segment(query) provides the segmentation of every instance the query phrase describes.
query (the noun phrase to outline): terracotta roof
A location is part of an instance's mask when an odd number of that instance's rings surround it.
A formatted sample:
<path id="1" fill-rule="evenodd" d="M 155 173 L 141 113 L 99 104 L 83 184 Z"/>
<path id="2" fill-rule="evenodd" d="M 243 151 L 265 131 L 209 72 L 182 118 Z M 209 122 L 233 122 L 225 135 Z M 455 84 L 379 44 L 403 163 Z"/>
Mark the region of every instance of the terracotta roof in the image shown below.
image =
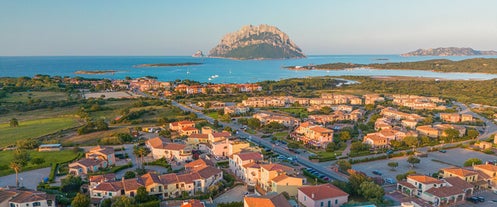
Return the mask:
<path id="1" fill-rule="evenodd" d="M 448 187 L 431 188 L 425 191 L 425 193 L 429 193 L 430 194 L 441 198 L 446 197 L 454 196 L 459 194 L 463 194 L 465 193 L 462 188 L 461 188 L 457 186 L 446 186 Z"/>
<path id="2" fill-rule="evenodd" d="M 232 135 L 228 132 L 218 132 L 216 133 L 212 133 L 212 136 L 215 137 L 228 137 Z"/>
<path id="3" fill-rule="evenodd" d="M 248 160 L 261 160 L 263 159 L 262 154 L 261 154 L 257 152 L 243 152 L 245 153 L 241 153 L 237 154 L 239 158 L 243 161 Z"/>
<path id="4" fill-rule="evenodd" d="M 10 199 L 17 194 L 17 190 L 6 190 L 0 189 L 0 203 L 4 203 L 3 202 Z"/>
<path id="5" fill-rule="evenodd" d="M 88 167 L 97 166 L 101 164 L 101 163 L 105 161 L 101 160 L 99 160 L 83 158 L 83 159 L 80 160 L 73 163 L 79 163 L 79 164 L 88 168 Z"/>
<path id="6" fill-rule="evenodd" d="M 260 165 L 258 163 L 252 162 L 250 163 L 248 163 L 242 166 L 245 168 L 260 168 Z"/>
<path id="7" fill-rule="evenodd" d="M 486 164 L 480 164 L 482 165 L 477 165 L 473 166 L 473 168 L 477 168 L 486 170 L 491 171 L 497 172 L 495 171 L 497 171 L 497 167 L 496 165 Z"/>
<path id="8" fill-rule="evenodd" d="M 199 200 L 194 199 L 186 201 L 179 207 L 205 207 L 203 203 Z"/>
<path id="9" fill-rule="evenodd" d="M 202 159 L 199 159 L 195 160 L 189 163 L 185 164 L 185 169 L 188 169 L 192 171 L 197 171 L 206 167 L 207 167 L 207 163 Z"/>
<path id="10" fill-rule="evenodd" d="M 283 175 L 280 175 L 272 179 L 273 182 L 277 183 L 284 180 L 288 178 L 289 178 L 291 177 L 285 174 L 281 174 Z"/>
<path id="11" fill-rule="evenodd" d="M 293 171 L 293 168 L 289 167 L 279 164 L 263 164 L 262 163 L 261 168 L 263 168 L 269 171 L 281 171 L 279 172 L 283 171 L 286 172 Z"/>
<path id="12" fill-rule="evenodd" d="M 195 133 L 190 135 L 189 134 L 189 138 L 195 138 L 202 139 L 206 139 L 208 138 L 208 134 L 199 134 Z"/>
<path id="13" fill-rule="evenodd" d="M 310 130 L 320 133 L 333 133 L 333 130 L 329 129 L 319 126 L 315 126 L 315 127 L 310 128 Z"/>
<path id="14" fill-rule="evenodd" d="M 458 177 L 448 177 L 443 179 L 450 184 L 450 185 L 459 187 L 460 188 L 464 189 L 473 188 L 473 185 L 472 185 L 464 180 Z"/>
<path id="15" fill-rule="evenodd" d="M 335 186 L 331 184 L 321 184 L 323 185 L 311 186 L 307 186 L 298 188 L 299 191 L 303 193 L 309 198 L 315 201 L 320 200 L 338 197 L 346 196 L 350 195 Z"/>
<path id="16" fill-rule="evenodd" d="M 39 201 L 48 200 L 55 200 L 55 199 L 54 195 L 50 195 L 44 192 L 34 191 L 19 191 L 19 193 L 12 198 L 9 202 L 18 203 L 23 203 Z"/>
<path id="17" fill-rule="evenodd" d="M 222 172 L 221 170 L 214 167 L 208 166 L 198 171 L 198 173 L 202 178 L 206 179 L 218 174 Z"/>
<path id="18" fill-rule="evenodd" d="M 406 177 L 408 178 L 406 179 L 411 179 L 424 184 L 440 184 L 444 183 L 443 181 L 436 179 L 435 178 L 424 175 L 410 175 Z"/>
<path id="19" fill-rule="evenodd" d="M 143 182 L 138 178 L 135 178 L 131 179 L 126 179 L 122 181 L 125 191 L 130 191 L 137 190 L 140 186 L 144 186 Z"/>
<path id="20" fill-rule="evenodd" d="M 188 125 L 195 124 L 195 122 L 191 121 L 181 121 L 176 123 L 183 125 L 187 125 L 188 123 Z"/>
<path id="21" fill-rule="evenodd" d="M 159 177 L 161 181 L 164 185 L 167 185 L 177 183 L 179 182 L 177 175 L 175 173 L 172 173 L 168 174 L 160 175 Z"/>
<path id="22" fill-rule="evenodd" d="M 177 175 L 179 183 L 180 182 L 184 182 L 188 184 L 189 183 L 193 183 L 194 180 L 198 180 L 202 179 L 200 175 L 197 173 L 189 173 L 191 174 L 187 174 Z"/>
<path id="23" fill-rule="evenodd" d="M 445 171 L 443 172 L 446 173 L 450 173 L 459 176 L 464 177 L 472 175 L 474 175 L 478 174 L 477 172 L 470 170 L 462 168 L 445 168 L 441 170 Z"/>
<path id="24" fill-rule="evenodd" d="M 291 206 L 285 197 L 281 194 L 277 194 L 277 195 L 264 196 L 258 197 L 249 197 L 251 196 L 244 197 L 244 202 L 246 207 L 291 207 Z"/>
<path id="25" fill-rule="evenodd" d="M 169 143 L 165 145 L 164 144 L 163 149 L 169 150 L 173 150 L 177 151 L 182 150 L 186 148 L 186 145 L 174 143 Z"/>
<path id="26" fill-rule="evenodd" d="M 100 183 L 98 182 L 110 181 L 115 180 L 116 176 L 116 174 L 112 173 L 108 173 L 110 174 L 98 175 L 90 176 L 89 179 L 90 182 L 96 182 Z"/>
<path id="27" fill-rule="evenodd" d="M 408 182 L 404 181 L 400 181 L 399 183 L 398 181 L 398 184 L 411 189 L 417 189 L 416 186 L 415 186 Z"/>
<path id="28" fill-rule="evenodd" d="M 198 129 L 194 127 L 188 126 L 186 127 L 184 127 L 180 130 L 185 131 L 198 131 Z"/>
<path id="29" fill-rule="evenodd" d="M 142 174 L 141 178 L 145 186 L 148 186 L 153 184 L 156 183 L 158 184 L 162 182 L 161 181 L 157 174 L 147 173 L 143 175 Z"/>
<path id="30" fill-rule="evenodd" d="M 94 190 L 101 191 L 110 191 L 114 192 L 119 191 L 122 189 L 123 189 L 123 185 L 121 181 L 115 181 L 113 182 L 105 182 L 101 183 L 94 188 Z"/>
<path id="31" fill-rule="evenodd" d="M 92 151 L 97 151 L 103 154 L 109 155 L 110 154 L 114 154 L 114 150 L 115 151 L 113 147 L 104 147 L 98 146 L 93 148 L 89 151 L 91 152 Z"/>
<path id="32" fill-rule="evenodd" d="M 154 148 L 162 148 L 163 146 L 164 141 L 159 137 L 157 137 L 147 140 L 148 145 L 152 146 Z"/>

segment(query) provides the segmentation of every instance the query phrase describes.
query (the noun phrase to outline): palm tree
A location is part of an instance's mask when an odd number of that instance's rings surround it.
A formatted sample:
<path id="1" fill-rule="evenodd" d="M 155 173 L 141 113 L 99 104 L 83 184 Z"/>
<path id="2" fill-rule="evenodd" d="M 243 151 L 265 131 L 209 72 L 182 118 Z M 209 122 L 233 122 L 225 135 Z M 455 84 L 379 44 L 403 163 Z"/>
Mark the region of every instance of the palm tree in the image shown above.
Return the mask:
<path id="1" fill-rule="evenodd" d="M 16 161 L 11 161 L 10 164 L 10 168 L 14 170 L 16 174 L 16 187 L 19 187 L 19 183 L 18 174 L 22 167 L 22 164 Z"/>
<path id="2" fill-rule="evenodd" d="M 144 167 L 144 163 L 143 160 L 144 156 L 147 156 L 150 152 L 150 150 L 148 148 L 144 147 L 135 146 L 133 151 L 134 155 L 140 157 L 140 160 L 142 168 Z"/>

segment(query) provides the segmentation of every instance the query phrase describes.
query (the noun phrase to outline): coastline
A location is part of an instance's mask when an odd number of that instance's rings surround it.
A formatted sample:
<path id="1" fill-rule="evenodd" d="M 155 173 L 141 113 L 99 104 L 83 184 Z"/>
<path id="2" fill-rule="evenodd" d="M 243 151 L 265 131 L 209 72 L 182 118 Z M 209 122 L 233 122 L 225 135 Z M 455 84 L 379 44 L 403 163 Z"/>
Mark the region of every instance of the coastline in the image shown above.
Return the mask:
<path id="1" fill-rule="evenodd" d="M 74 74 L 81 74 L 90 75 L 107 74 L 112 74 L 118 72 L 117 70 L 99 70 L 95 71 L 87 70 L 77 70 L 79 71 L 75 71 Z"/>

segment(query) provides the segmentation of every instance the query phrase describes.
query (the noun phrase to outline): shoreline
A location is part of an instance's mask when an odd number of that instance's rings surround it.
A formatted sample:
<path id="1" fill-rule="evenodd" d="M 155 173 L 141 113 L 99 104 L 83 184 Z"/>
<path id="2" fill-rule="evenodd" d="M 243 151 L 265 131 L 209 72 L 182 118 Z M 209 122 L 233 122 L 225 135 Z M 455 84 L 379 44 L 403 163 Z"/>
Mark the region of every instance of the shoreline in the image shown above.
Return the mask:
<path id="1" fill-rule="evenodd" d="M 185 62 L 183 63 L 159 63 L 147 64 L 143 64 L 133 65 L 134 68 L 153 67 L 170 67 L 187 66 L 197 65 L 201 65 L 204 63 L 190 62 Z"/>
<path id="2" fill-rule="evenodd" d="M 99 70 L 95 71 L 87 70 L 77 70 L 79 71 L 75 71 L 74 74 L 78 74 L 93 75 L 106 74 L 113 73 L 111 74 L 118 72 L 117 70 Z"/>

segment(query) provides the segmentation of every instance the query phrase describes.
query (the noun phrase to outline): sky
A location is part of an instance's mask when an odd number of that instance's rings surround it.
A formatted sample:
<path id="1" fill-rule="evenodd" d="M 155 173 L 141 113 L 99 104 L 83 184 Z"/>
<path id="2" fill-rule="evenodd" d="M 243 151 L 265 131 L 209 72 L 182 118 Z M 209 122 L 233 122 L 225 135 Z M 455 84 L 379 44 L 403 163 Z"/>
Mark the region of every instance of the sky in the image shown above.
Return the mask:
<path id="1" fill-rule="evenodd" d="M 268 24 L 278 27 L 284 32 L 308 55 L 373 54 L 397 54 L 423 48 L 450 47 L 470 47 L 480 50 L 497 50 L 497 1 L 493 0 L 311 0 L 208 0 L 149 0 L 145 1 L 117 0 L 90 0 L 78 1 L 56 0 L 31 1 L 26 0 L 0 0 L 0 56 L 47 56 L 72 55 L 81 56 L 113 55 L 174 56 L 190 55 L 199 50 L 207 52 L 217 44 L 224 34 L 235 31 L 246 25 Z"/>

